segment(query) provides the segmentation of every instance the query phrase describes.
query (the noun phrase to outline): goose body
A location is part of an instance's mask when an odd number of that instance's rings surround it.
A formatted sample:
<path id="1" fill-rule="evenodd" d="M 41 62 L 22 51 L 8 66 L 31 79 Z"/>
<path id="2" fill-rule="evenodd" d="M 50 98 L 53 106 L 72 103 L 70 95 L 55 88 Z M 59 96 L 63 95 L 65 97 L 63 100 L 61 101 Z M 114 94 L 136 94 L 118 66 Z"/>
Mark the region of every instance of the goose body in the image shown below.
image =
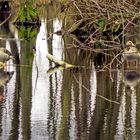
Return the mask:
<path id="1" fill-rule="evenodd" d="M 14 58 L 9 51 L 5 48 L 0 48 L 0 62 L 4 62 L 3 63 L 9 60 L 9 59 L 13 59 L 14 61 Z"/>
<path id="2" fill-rule="evenodd" d="M 0 63 L 0 71 L 4 69 L 5 65 L 5 63 L 1 62 Z"/>
<path id="3" fill-rule="evenodd" d="M 10 51 L 5 48 L 1 47 L 0 50 L 0 51 L 9 55 L 10 57 L 12 55 Z"/>
<path id="4" fill-rule="evenodd" d="M 126 48 L 124 49 L 123 56 L 125 62 L 126 60 L 127 66 L 132 65 L 130 64 L 134 62 L 135 64 L 135 66 L 137 66 L 140 59 L 140 54 L 138 50 L 134 44 L 130 41 L 129 40 L 126 44 Z"/>

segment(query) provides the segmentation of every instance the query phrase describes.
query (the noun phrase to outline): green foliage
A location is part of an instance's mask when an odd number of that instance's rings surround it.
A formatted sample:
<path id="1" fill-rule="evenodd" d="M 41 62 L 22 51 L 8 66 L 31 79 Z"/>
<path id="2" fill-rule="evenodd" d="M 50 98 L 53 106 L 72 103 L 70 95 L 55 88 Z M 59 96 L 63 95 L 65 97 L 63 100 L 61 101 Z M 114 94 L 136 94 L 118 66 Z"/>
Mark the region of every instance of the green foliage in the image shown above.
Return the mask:
<path id="1" fill-rule="evenodd" d="M 99 19 L 96 21 L 96 24 L 98 27 L 103 29 L 103 28 L 105 25 L 106 24 L 105 19 L 101 19 L 103 18 Z"/>
<path id="2" fill-rule="evenodd" d="M 28 5 L 26 5 L 22 8 L 21 9 L 19 13 L 19 14 L 18 18 L 19 16 L 18 21 L 22 22 L 29 21 L 35 21 L 38 17 L 38 12 L 36 8 L 35 8 L 30 4 Z"/>
<path id="3" fill-rule="evenodd" d="M 99 41 L 95 42 L 91 47 L 96 48 L 103 48 L 105 46 Z"/>
<path id="4" fill-rule="evenodd" d="M 19 30 L 19 34 L 20 38 L 23 38 L 27 40 L 30 40 L 36 37 L 38 32 L 38 31 L 33 28 L 34 27 L 30 27 L 20 26 Z"/>

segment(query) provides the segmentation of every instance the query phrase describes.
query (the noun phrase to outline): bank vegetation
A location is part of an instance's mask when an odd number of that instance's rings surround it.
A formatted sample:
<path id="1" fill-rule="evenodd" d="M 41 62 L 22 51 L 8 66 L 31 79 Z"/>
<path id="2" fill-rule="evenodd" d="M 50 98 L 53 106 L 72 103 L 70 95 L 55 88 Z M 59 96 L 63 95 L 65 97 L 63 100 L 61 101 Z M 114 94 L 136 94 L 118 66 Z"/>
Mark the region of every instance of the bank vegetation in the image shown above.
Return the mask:
<path id="1" fill-rule="evenodd" d="M 62 14 L 66 19 L 71 18 L 73 19 L 73 23 L 69 28 L 69 32 L 73 33 L 74 34 L 85 44 L 92 47 L 106 46 L 112 45 L 112 44 L 117 46 L 125 44 L 126 40 L 129 40 L 128 34 L 134 30 L 139 31 L 140 20 L 140 2 L 137 0 L 71 0 L 65 1 L 67 0 L 63 0 L 61 1 L 56 1 L 60 3 L 61 3 L 61 7 L 60 11 Z"/>

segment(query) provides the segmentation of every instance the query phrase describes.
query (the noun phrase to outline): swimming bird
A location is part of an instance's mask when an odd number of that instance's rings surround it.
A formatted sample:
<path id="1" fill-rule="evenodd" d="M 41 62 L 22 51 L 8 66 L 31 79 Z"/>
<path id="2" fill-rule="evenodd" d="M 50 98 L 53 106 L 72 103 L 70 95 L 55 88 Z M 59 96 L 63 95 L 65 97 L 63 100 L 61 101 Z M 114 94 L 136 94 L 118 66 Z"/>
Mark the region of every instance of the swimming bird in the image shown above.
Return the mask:
<path id="1" fill-rule="evenodd" d="M 12 55 L 10 51 L 3 47 L 2 48 L 1 46 L 0 51 L 5 53 L 11 56 Z"/>
<path id="2" fill-rule="evenodd" d="M 3 68 L 7 65 L 5 63 L 1 62 L 0 63 L 0 70 L 5 69 Z"/>
<path id="3" fill-rule="evenodd" d="M 138 50 L 132 41 L 127 41 L 126 45 L 126 49 L 125 47 L 123 54 L 124 62 L 125 60 L 128 67 L 132 64 L 137 67 L 140 59 L 140 54 Z"/>
<path id="4" fill-rule="evenodd" d="M 6 63 L 5 62 L 9 60 L 11 60 L 9 59 L 15 60 L 11 53 L 10 54 L 10 50 L 9 52 L 6 48 L 0 48 L 0 62 Z"/>
<path id="5" fill-rule="evenodd" d="M 126 44 L 126 48 L 124 50 L 125 53 L 137 53 L 138 51 L 138 49 L 137 49 L 135 44 L 131 41 L 127 41 Z"/>

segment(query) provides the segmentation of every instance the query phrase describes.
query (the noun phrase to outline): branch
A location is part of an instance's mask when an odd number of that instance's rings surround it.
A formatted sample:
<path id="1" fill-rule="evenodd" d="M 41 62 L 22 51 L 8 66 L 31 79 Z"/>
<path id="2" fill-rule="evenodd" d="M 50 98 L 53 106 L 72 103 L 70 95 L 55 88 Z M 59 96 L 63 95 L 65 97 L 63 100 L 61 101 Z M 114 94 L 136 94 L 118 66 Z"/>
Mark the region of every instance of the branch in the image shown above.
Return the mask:
<path id="1" fill-rule="evenodd" d="M 67 63 L 63 61 L 59 60 L 52 55 L 48 53 L 47 56 L 47 58 L 51 61 L 57 65 L 55 66 L 61 66 L 65 68 L 71 68 L 78 67 L 78 66 Z"/>

